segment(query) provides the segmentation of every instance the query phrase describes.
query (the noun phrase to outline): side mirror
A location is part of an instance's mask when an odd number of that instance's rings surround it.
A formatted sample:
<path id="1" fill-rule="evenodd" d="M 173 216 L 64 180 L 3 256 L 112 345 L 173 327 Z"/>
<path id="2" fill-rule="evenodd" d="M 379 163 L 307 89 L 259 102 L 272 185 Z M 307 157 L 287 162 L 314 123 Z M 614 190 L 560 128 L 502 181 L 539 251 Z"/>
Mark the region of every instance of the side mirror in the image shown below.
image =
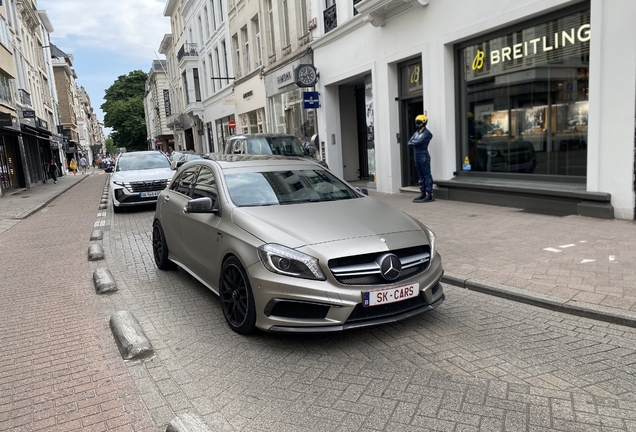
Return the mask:
<path id="1" fill-rule="evenodd" d="M 174 171 L 175 170 L 179 168 L 183 163 L 182 161 L 172 161 L 170 164 L 170 169 Z"/>
<path id="2" fill-rule="evenodd" d="M 184 213 L 188 214 L 193 213 L 216 213 L 219 211 L 213 207 L 215 203 L 210 197 L 206 197 L 194 199 L 189 201 L 184 208 Z"/>
<path id="3" fill-rule="evenodd" d="M 355 190 L 359 193 L 363 195 L 368 196 L 368 190 L 367 188 L 355 187 Z"/>

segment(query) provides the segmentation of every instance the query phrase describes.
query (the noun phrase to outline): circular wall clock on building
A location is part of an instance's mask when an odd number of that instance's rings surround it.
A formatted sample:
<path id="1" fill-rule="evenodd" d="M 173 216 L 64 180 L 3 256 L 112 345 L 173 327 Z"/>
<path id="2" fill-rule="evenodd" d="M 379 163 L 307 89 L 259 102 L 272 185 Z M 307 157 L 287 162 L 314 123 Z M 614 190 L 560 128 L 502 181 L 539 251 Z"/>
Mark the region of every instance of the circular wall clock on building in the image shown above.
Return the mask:
<path id="1" fill-rule="evenodd" d="M 296 83 L 298 87 L 313 87 L 317 83 L 318 77 L 317 70 L 313 65 L 309 64 L 302 64 L 297 67 L 295 71 L 296 75 Z"/>

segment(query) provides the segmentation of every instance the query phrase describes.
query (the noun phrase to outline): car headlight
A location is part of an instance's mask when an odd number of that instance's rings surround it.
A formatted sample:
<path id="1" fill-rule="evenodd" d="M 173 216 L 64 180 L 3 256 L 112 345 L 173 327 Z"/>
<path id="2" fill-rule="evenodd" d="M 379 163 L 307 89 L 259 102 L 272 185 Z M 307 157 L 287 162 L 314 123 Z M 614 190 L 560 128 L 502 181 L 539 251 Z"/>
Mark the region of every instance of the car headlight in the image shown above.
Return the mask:
<path id="1" fill-rule="evenodd" d="M 261 261 L 266 268 L 271 272 L 288 276 L 317 280 L 326 280 L 316 258 L 310 256 L 287 247 L 276 244 L 266 244 L 258 247 L 258 254 Z"/>
<path id="2" fill-rule="evenodd" d="M 431 252 L 430 253 L 430 259 L 431 263 L 434 260 L 436 251 L 435 250 L 435 244 L 436 236 L 434 232 L 427 227 L 425 227 L 429 240 Z"/>
<path id="3" fill-rule="evenodd" d="M 114 184 L 120 186 L 125 187 L 125 183 L 124 182 L 114 181 L 113 182 Z"/>

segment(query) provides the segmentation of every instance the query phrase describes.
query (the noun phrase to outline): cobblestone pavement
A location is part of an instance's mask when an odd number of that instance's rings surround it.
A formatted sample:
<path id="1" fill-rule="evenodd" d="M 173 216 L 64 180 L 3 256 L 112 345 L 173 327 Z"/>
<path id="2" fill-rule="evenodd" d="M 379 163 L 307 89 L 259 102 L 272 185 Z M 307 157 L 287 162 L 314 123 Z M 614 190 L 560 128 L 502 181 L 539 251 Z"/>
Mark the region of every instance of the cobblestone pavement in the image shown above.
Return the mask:
<path id="1" fill-rule="evenodd" d="M 156 430 L 127 367 L 123 363 L 113 340 L 107 321 L 92 287 L 90 267 L 87 260 L 87 251 L 106 175 L 98 174 L 76 185 L 71 193 L 63 194 L 39 212 L 16 224 L 0 234 L 0 267 L 2 274 L 0 283 L 0 431 L 145 431 Z"/>
<path id="2" fill-rule="evenodd" d="M 228 330 L 217 297 L 184 271 L 157 271 L 152 258 L 151 239 L 152 209 L 145 208 L 118 214 L 97 209 L 106 176 L 98 171 L 45 208 L 0 234 L 0 248 L 16 252 L 0 254 L 0 343 L 0 430 L 163 430 L 174 416 L 185 413 L 199 413 L 215 431 L 520 431 L 636 431 L 636 329 L 560 313 L 446 285 L 447 301 L 434 311 L 399 323 L 329 335 L 281 335 L 258 333 L 246 338 Z M 569 220 L 592 232 L 585 240 L 607 254 L 615 236 L 611 223 L 595 229 L 585 218 L 560 218 L 514 213 L 507 209 L 440 201 L 406 210 L 424 219 L 438 233 L 438 245 L 451 272 L 472 262 L 480 278 L 511 270 L 524 255 L 515 248 L 532 234 L 551 229 L 557 256 L 583 249 L 583 243 L 565 249 Z M 142 360 L 123 362 L 108 328 L 108 318 L 119 309 L 134 313 L 155 347 L 155 356 Z M 92 270 L 109 267 L 120 291 L 98 297 L 91 283 Z M 87 262 L 88 237 L 95 226 L 104 230 L 105 261 Z M 487 259 L 490 236 L 500 239 L 510 250 L 492 244 L 504 265 Z M 517 242 L 503 237 L 518 228 Z M 481 223 L 460 223 L 461 218 L 480 218 Z M 409 207 L 410 197 L 406 194 L 399 205 Z M 520 249 L 540 255 L 535 246 Z M 486 242 L 480 250 L 476 244 L 481 237 Z M 631 224 L 609 220 L 629 229 Z M 628 252 L 616 256 L 619 263 Z"/>
<path id="3" fill-rule="evenodd" d="M 106 315 L 124 309 L 134 313 L 157 350 L 153 359 L 126 363 L 155 422 L 162 426 L 182 412 L 198 412 L 215 431 L 412 431 L 429 430 L 462 431 L 543 430 L 588 431 L 636 431 L 636 329 L 563 314 L 449 286 L 446 303 L 430 313 L 401 323 L 331 335 L 279 335 L 260 333 L 247 338 L 234 333 L 225 324 L 217 297 L 182 270 L 166 272 L 157 270 L 152 260 L 151 227 L 153 213 L 152 209 L 104 216 L 104 225 L 110 228 L 103 242 L 109 267 L 118 283 L 119 293 L 98 298 Z"/>

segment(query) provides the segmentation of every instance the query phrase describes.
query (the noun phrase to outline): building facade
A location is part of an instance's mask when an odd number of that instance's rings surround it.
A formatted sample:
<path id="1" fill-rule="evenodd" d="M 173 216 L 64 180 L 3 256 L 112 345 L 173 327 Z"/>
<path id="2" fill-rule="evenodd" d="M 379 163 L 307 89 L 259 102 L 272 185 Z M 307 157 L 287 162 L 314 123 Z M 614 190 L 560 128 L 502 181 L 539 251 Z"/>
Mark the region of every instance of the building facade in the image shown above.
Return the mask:
<path id="1" fill-rule="evenodd" d="M 414 117 L 426 112 L 433 137 L 430 147 L 437 197 L 518 207 L 547 212 L 634 219 L 634 124 L 636 106 L 636 29 L 630 21 L 636 14 L 636 3 L 630 0 L 481 1 L 364 0 L 312 3 L 313 15 L 319 18 L 314 41 L 310 44 L 320 76 L 317 87 L 322 101 L 318 113 L 319 134 L 330 167 L 348 180 L 373 179 L 378 191 L 392 193 L 412 189 L 418 184 L 411 153 L 406 143 L 414 131 Z"/>
<path id="2" fill-rule="evenodd" d="M 144 107 L 146 123 L 148 149 L 167 151 L 168 147 L 174 148 L 174 138 L 171 130 L 168 128 L 166 120 L 171 113 L 169 86 L 167 70 L 167 65 L 165 60 L 155 60 L 149 73 L 144 96 Z"/>

